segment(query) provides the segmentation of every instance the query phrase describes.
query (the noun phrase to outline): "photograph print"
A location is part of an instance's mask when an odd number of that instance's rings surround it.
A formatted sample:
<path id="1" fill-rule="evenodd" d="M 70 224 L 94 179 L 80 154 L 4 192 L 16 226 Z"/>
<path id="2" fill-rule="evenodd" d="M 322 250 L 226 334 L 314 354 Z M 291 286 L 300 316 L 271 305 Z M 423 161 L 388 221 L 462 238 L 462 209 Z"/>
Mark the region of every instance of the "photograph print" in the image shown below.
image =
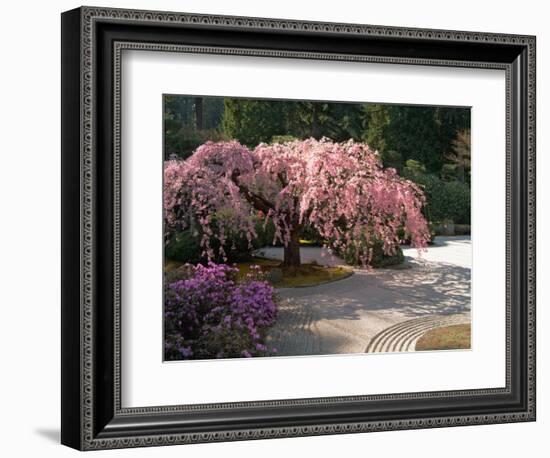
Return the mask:
<path id="1" fill-rule="evenodd" d="M 206 359 L 471 350 L 471 285 L 470 192 L 471 186 L 470 107 L 377 104 L 373 103 L 239 98 L 172 94 L 163 96 L 164 361 L 202 360 Z"/>

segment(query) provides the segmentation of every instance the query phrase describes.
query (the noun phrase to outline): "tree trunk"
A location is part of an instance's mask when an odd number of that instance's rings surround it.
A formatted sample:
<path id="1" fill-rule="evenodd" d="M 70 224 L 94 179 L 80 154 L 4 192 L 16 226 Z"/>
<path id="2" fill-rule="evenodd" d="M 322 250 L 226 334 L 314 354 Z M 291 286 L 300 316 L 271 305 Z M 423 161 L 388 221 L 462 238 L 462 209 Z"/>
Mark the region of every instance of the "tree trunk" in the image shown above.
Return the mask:
<path id="1" fill-rule="evenodd" d="M 195 98 L 195 112 L 196 130 L 202 130 L 203 128 L 203 99 L 202 97 L 199 97 Z"/>
<path id="2" fill-rule="evenodd" d="M 458 165 L 458 181 L 462 182 L 460 183 L 465 183 L 465 168 L 463 164 L 462 163 Z"/>
<path id="3" fill-rule="evenodd" d="M 301 265 L 300 255 L 299 232 L 298 230 L 294 230 L 291 234 L 290 240 L 284 248 L 284 254 L 283 267 L 297 267 Z"/>
<path id="4" fill-rule="evenodd" d="M 311 136 L 316 139 L 319 139 L 320 136 L 319 131 L 318 108 L 317 103 L 313 102 L 312 113 L 311 134 Z"/>

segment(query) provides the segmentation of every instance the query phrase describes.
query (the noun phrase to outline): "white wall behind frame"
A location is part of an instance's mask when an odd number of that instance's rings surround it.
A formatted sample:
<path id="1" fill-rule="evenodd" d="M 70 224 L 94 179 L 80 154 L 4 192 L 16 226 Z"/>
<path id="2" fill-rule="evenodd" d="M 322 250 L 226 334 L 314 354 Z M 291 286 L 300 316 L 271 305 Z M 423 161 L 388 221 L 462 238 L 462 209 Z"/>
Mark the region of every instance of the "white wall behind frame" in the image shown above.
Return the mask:
<path id="1" fill-rule="evenodd" d="M 0 138 L 0 205 L 3 223 L 0 227 L 0 259 L 2 319 L 0 323 L 0 354 L 2 358 L 2 387 L 0 391 L 2 439 L 0 449 L 3 456 L 16 457 L 36 456 L 61 458 L 83 456 L 78 452 L 59 445 L 60 322 L 59 317 L 60 287 L 59 271 L 60 171 L 59 153 L 60 143 L 60 12 L 80 6 L 81 0 L 60 0 L 53 2 L 30 0 L 26 2 L 6 2 L 2 6 L 3 25 L 0 29 L 2 57 L 0 120 L 2 127 Z M 548 201 L 550 182 L 543 173 L 550 168 L 550 136 L 546 127 L 550 122 L 550 58 L 550 31 L 547 24 L 548 10 L 546 3 L 538 0 L 463 1 L 454 3 L 431 0 L 376 2 L 359 2 L 355 0 L 278 1 L 221 0 L 93 0 L 92 4 L 103 6 L 347 22 L 528 34 L 537 34 L 538 110 L 538 170 L 542 172 L 538 184 L 538 222 L 540 235 L 550 224 Z M 546 457 L 550 424 L 550 396 L 545 388 L 550 382 L 550 333 L 543 331 L 550 326 L 550 292 L 544 281 L 550 277 L 550 245 L 541 238 L 538 244 L 539 309 L 538 366 L 538 419 L 536 423 L 526 423 L 318 437 L 110 451 L 100 454 L 111 457 L 179 457 L 183 454 L 195 458 L 274 458 L 304 455 L 318 457 L 353 456 L 442 458 L 476 457 L 488 451 L 497 458 Z M 492 181 L 488 176 L 486 188 L 490 193 Z M 21 323 L 25 323 L 25 333 L 21 332 Z"/>

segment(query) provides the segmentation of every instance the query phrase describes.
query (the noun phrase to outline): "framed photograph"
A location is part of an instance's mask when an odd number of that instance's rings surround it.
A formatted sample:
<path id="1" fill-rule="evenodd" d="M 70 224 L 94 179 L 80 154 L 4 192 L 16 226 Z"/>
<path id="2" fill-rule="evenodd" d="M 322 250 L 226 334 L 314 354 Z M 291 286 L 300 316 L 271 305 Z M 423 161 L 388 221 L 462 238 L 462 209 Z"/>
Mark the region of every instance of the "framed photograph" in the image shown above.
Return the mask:
<path id="1" fill-rule="evenodd" d="M 62 444 L 83 450 L 513 422 L 535 421 L 535 37 L 513 35 L 82 7 L 62 14 Z"/>

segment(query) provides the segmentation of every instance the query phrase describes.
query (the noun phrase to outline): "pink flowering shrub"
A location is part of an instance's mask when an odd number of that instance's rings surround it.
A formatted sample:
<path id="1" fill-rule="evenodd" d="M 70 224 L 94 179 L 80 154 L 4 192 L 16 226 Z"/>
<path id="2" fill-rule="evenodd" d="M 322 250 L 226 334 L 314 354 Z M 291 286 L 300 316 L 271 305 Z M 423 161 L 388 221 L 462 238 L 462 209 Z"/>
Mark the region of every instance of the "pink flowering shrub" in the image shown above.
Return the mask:
<path id="1" fill-rule="evenodd" d="M 237 269 L 221 264 L 211 263 L 207 266 L 188 266 L 188 278 L 176 281 L 167 285 L 165 289 L 165 359 L 170 360 L 268 356 L 272 351 L 264 343 L 265 330 L 274 323 L 277 313 L 277 307 L 274 297 L 274 289 L 267 281 L 258 280 L 253 274 L 240 283 L 236 281 Z"/>
<path id="2" fill-rule="evenodd" d="M 314 228 L 331 247 L 339 251 L 354 250 L 363 265 L 369 265 L 373 250 L 363 240 L 372 240 L 381 243 L 385 254 L 393 255 L 402 238 L 410 239 L 413 246 L 423 248 L 429 239 L 428 225 L 422 213 L 425 198 L 421 189 L 411 181 L 399 177 L 394 168 L 383 169 L 379 155 L 366 144 L 352 141 L 335 143 L 327 139 L 310 139 L 280 144 L 260 144 L 253 151 L 235 141 L 214 143 L 208 142 L 200 146 L 188 160 L 170 160 L 165 163 L 164 178 L 164 208 L 165 226 L 169 232 L 199 225 L 202 236 L 201 245 L 208 259 L 215 259 L 216 254 L 224 256 L 223 247 L 228 235 L 237 232 L 243 234 L 251 245 L 256 236 L 253 215 L 259 215 L 276 226 L 272 243 L 281 242 L 284 246 L 284 265 L 300 265 L 299 248 L 300 231 L 307 226 Z M 219 240 L 219 253 L 215 253 L 211 242 L 212 236 Z"/>

